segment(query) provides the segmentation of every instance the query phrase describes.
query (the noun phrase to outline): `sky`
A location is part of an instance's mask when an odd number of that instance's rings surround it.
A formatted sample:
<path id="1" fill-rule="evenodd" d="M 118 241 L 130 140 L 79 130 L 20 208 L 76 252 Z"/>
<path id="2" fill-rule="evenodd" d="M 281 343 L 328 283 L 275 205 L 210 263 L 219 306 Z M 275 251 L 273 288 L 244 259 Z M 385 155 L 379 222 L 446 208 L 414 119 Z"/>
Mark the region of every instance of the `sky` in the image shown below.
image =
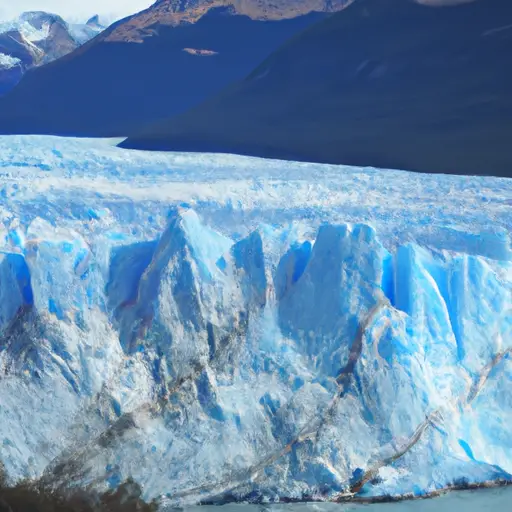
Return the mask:
<path id="1" fill-rule="evenodd" d="M 144 9 L 151 5 L 156 0 L 0 0 L 0 21 L 6 21 L 14 18 L 24 11 L 37 10 L 52 12 L 60 15 L 68 21 L 79 22 L 85 21 L 95 14 L 99 14 L 104 21 L 111 22 Z"/>

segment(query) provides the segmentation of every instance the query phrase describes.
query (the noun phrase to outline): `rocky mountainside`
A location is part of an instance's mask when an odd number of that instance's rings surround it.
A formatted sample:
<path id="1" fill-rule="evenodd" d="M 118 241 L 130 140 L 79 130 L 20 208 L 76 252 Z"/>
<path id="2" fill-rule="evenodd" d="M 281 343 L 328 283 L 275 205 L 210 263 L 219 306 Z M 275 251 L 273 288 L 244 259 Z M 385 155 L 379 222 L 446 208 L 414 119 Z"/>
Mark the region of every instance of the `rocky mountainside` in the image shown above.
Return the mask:
<path id="1" fill-rule="evenodd" d="M 246 78 L 192 111 L 151 128 L 126 142 L 123 147 L 153 149 L 231 152 L 261 156 L 447 173 L 512 175 L 512 155 L 509 142 L 512 131 L 512 69 L 506 64 L 512 51 L 512 3 L 507 0 L 481 0 L 440 7 L 441 2 L 423 0 L 422 4 L 406 0 L 358 0 L 345 10 L 318 24 L 283 46 Z"/>
<path id="2" fill-rule="evenodd" d="M 0 23 L 0 94 L 5 93 L 17 84 L 25 72 L 32 68 L 46 64 L 71 52 L 105 28 L 100 25 L 68 25 L 59 15 L 38 11 L 24 13 L 17 19 L 13 21 Z"/>
<path id="3" fill-rule="evenodd" d="M 212 9 L 221 9 L 232 15 L 242 15 L 260 21 L 291 19 L 314 12 L 337 12 L 353 0 L 208 0 L 159 0 L 148 9 L 132 17 L 113 29 L 110 33 L 105 34 L 105 39 L 111 41 L 140 41 L 149 36 L 153 35 L 155 25 L 177 26 L 196 22 Z"/>
<path id="4" fill-rule="evenodd" d="M 45 133 L 79 135 L 127 135 L 145 125 L 184 111 L 217 92 L 234 80 L 240 79 L 289 38 L 332 12 L 343 8 L 351 0 L 243 0 L 201 0 L 189 1 L 161 0 L 148 9 L 115 24 L 91 42 L 65 58 L 30 73 L 14 91 L 0 103 L 0 133 Z"/>

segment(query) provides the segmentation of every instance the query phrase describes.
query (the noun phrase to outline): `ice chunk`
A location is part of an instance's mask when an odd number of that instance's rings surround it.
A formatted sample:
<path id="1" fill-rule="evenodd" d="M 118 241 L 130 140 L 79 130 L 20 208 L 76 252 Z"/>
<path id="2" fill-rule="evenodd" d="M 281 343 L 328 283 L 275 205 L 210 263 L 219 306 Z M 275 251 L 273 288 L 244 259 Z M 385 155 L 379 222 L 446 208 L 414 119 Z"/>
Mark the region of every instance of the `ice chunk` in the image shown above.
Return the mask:
<path id="1" fill-rule="evenodd" d="M 221 326 L 229 322 L 225 317 L 231 314 L 230 308 L 224 305 L 231 298 L 225 295 L 224 277 L 217 265 L 219 258 L 228 250 L 232 242 L 203 226 L 194 211 L 179 209 L 171 213 L 168 226 L 158 243 L 149 263 L 135 286 L 137 291 L 134 303 L 124 305 L 125 311 L 120 313 L 121 342 L 128 353 L 135 351 L 139 343 L 147 344 L 161 354 L 168 354 L 173 374 L 185 374 L 206 358 L 210 350 L 208 339 L 209 324 Z M 139 251 L 137 264 L 139 268 L 147 264 L 148 255 Z"/>
<path id="2" fill-rule="evenodd" d="M 34 296 L 34 305 L 39 312 L 48 312 L 60 320 L 70 318 L 77 312 L 81 312 L 90 305 L 94 299 L 95 290 L 89 286 L 89 272 L 90 250 L 87 244 L 79 234 L 72 231 L 60 228 L 55 228 L 42 219 L 36 219 L 30 225 L 27 232 L 27 241 L 25 250 L 27 263 L 30 271 Z"/>
<path id="3" fill-rule="evenodd" d="M 512 267 L 507 263 L 497 264 L 474 256 L 460 255 L 454 259 L 450 282 L 452 317 L 452 323 L 459 347 L 459 353 L 465 367 L 472 373 L 490 363 L 497 353 L 512 348 L 512 339 L 509 334 L 512 324 L 512 289 L 510 281 L 505 277 Z"/>
<path id="4" fill-rule="evenodd" d="M 279 316 L 281 328 L 286 335 L 292 337 L 310 357 L 320 360 L 327 375 L 335 376 L 346 363 L 349 350 L 356 336 L 358 325 L 358 318 L 371 309 L 383 296 L 381 287 L 382 275 L 383 248 L 376 238 L 374 230 L 368 226 L 358 225 L 354 226 L 346 225 L 336 226 L 324 225 L 320 229 L 307 266 L 298 280 L 282 298 L 279 303 Z"/>
<path id="5" fill-rule="evenodd" d="M 30 273 L 24 258 L 22 255 L 5 253 L 0 255 L 0 335 L 7 329 L 24 307 L 31 306 L 33 302 Z"/>
<path id="6" fill-rule="evenodd" d="M 259 307 L 264 307 L 266 303 L 267 287 L 267 278 L 266 273 L 262 239 L 260 233 L 255 231 L 247 238 L 242 240 L 233 246 L 231 251 L 235 268 L 237 270 L 245 299 L 247 308 L 253 305 Z"/>
<path id="7" fill-rule="evenodd" d="M 284 255 L 279 264 L 276 273 L 275 282 L 276 296 L 279 301 L 289 292 L 294 284 L 300 279 L 306 268 L 310 258 L 312 250 L 312 245 L 310 241 L 306 241 L 301 244 L 296 244 Z"/>
<path id="8" fill-rule="evenodd" d="M 157 246 L 157 241 L 137 243 L 125 246 L 123 245 L 117 247 L 112 250 L 109 267 L 110 273 L 106 288 L 106 293 L 108 298 L 109 308 L 115 312 L 119 309 L 135 303 L 137 299 L 140 280 L 151 262 Z"/>

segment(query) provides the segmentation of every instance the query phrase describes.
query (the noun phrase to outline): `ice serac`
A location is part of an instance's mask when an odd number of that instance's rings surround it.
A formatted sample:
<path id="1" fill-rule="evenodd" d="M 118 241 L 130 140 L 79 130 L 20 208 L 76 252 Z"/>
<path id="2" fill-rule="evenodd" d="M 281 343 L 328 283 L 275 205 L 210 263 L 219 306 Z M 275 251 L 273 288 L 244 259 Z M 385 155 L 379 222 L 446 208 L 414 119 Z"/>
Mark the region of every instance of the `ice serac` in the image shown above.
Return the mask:
<path id="1" fill-rule="evenodd" d="M 142 485 L 145 497 L 170 506 L 208 501 L 337 498 L 351 492 L 364 497 L 422 495 L 446 486 L 512 479 L 510 424 L 512 420 L 512 270 L 509 234 L 500 228 L 485 235 L 486 244 L 459 228 L 418 227 L 423 218 L 400 232 L 366 222 L 317 218 L 300 204 L 279 218 L 273 209 L 265 218 L 261 183 L 250 182 L 251 215 L 242 216 L 229 197 L 224 208 L 211 182 L 196 191 L 207 199 L 179 207 L 154 187 L 148 199 L 140 189 L 130 201 L 122 201 L 119 195 L 133 193 L 133 175 L 127 186 L 121 179 L 115 196 L 103 197 L 95 167 L 89 196 L 82 206 L 74 190 L 44 207 L 33 199 L 35 192 L 7 183 L 1 195 L 0 311 L 0 460 L 10 480 L 37 479 L 50 486 L 89 485 L 112 489 L 131 476 Z M 57 151 L 50 156 L 60 170 L 65 155 Z M 186 172 L 172 184 L 181 196 Z M 28 198 L 21 209 L 12 198 L 26 193 Z M 36 169 L 41 183 L 50 172 L 45 166 Z M 269 197 L 282 186 L 273 178 Z M 508 219 L 501 202 L 496 218 Z M 218 171 L 231 180 L 231 167 Z M 223 184 L 222 198 L 231 191 Z"/>
<path id="2" fill-rule="evenodd" d="M 334 376 L 346 364 L 349 350 L 356 336 L 360 319 L 380 301 L 384 300 L 384 295 L 380 286 L 382 279 L 382 257 L 383 249 L 376 237 L 374 230 L 368 226 L 357 225 L 353 227 L 348 225 L 337 226 L 325 225 L 320 228 L 308 263 L 297 281 L 279 302 L 279 312 L 281 327 L 284 333 L 295 339 L 305 352 L 322 364 L 322 371 L 329 376 Z M 292 270 L 296 277 L 305 261 L 296 258 L 295 263 L 299 267 Z"/>
<path id="3" fill-rule="evenodd" d="M 190 210 L 182 212 L 176 210 L 171 213 L 168 227 L 159 240 L 148 264 L 147 256 L 140 251 L 134 258 L 132 267 L 137 273 L 129 279 L 140 277 L 138 281 L 132 286 L 135 290 L 131 302 L 124 302 L 118 314 L 122 344 L 127 353 L 132 353 L 147 346 L 158 354 L 165 354 L 170 365 L 168 370 L 175 379 L 188 374 L 196 365 L 202 365 L 211 349 L 208 342 L 212 325 L 221 328 L 226 324 L 225 312 L 230 310 L 223 303 L 230 298 L 225 296 L 222 273 L 215 263 L 231 244 L 229 240 L 201 225 L 195 213 Z M 125 280 L 125 273 L 120 273 L 119 280 Z M 138 275 L 140 268 L 147 267 L 142 274 Z"/>

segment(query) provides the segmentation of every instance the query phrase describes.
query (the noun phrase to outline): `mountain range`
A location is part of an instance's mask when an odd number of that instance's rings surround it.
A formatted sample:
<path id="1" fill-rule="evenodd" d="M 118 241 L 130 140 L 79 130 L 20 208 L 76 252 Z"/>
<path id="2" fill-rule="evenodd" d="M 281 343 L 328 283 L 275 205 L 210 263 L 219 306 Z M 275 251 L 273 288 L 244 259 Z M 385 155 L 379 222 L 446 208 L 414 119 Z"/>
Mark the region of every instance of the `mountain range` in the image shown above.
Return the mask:
<path id="1" fill-rule="evenodd" d="M 231 82 L 243 78 L 259 63 L 292 36 L 335 11 L 342 9 L 350 0 L 256 0 L 196 0 L 192 1 L 160 0 L 148 9 L 114 24 L 96 38 L 69 55 L 31 73 L 0 103 L 0 133 L 48 133 L 64 135 L 107 136 L 129 135 L 146 125 L 182 112 L 220 91 Z"/>
<path id="2" fill-rule="evenodd" d="M 0 134 L 29 133 L 83 136 L 128 137 L 122 148 L 237 153 L 263 157 L 432 172 L 512 176 L 512 154 L 508 148 L 512 129 L 512 72 L 506 63 L 512 50 L 512 4 L 507 0 L 334 0 L 242 0 L 160 0 L 149 8 L 116 23 L 79 48 L 64 57 L 32 71 L 7 95 L 0 99 Z M 6 65 L 15 76 L 17 68 L 8 60 Z"/>
<path id="3" fill-rule="evenodd" d="M 368 503 L 435 496 L 449 490 L 512 484 L 512 180 L 483 176 L 450 176 L 442 172 L 507 175 L 510 168 L 512 7 L 509 0 L 417 0 L 296 1 L 292 0 L 161 0 L 144 12 L 122 20 L 68 53 L 84 31 L 28 14 L 23 38 L 41 50 L 36 62 L 0 103 L 0 155 L 0 512 L 35 511 L 40 497 L 45 510 L 87 510 L 82 494 L 100 510 L 151 510 L 191 512 L 189 506 L 236 503 L 284 511 L 290 503 L 320 501 L 326 511 Z M 17 131 L 81 135 L 129 135 L 119 146 L 117 139 L 12 134 Z M 17 57 L 2 52 L 2 66 L 15 69 Z M 20 489 L 33 503 L 15 505 Z M 226 152 L 278 158 L 270 161 Z M 98 28 L 99 18 L 92 18 L 88 28 Z M 317 163 L 356 163 L 361 167 Z"/>
<path id="4" fill-rule="evenodd" d="M 14 21 L 0 23 L 0 95 L 4 94 L 14 87 L 28 70 L 48 63 L 61 57 L 73 51 L 88 40 L 93 38 L 105 28 L 101 25 L 97 16 L 92 17 L 86 24 L 69 24 L 61 17 L 55 14 L 40 11 L 24 12 Z"/>
<path id="5" fill-rule="evenodd" d="M 506 64 L 512 51 L 512 4 L 507 0 L 484 0 L 448 6 L 424 5 L 407 0 L 358 0 L 346 9 L 300 34 L 276 51 L 247 77 L 191 111 L 157 125 L 126 141 L 122 147 L 145 149 L 230 152 L 266 157 L 436 172 L 512 176 L 512 153 L 509 148 L 512 128 L 512 69 Z"/>

